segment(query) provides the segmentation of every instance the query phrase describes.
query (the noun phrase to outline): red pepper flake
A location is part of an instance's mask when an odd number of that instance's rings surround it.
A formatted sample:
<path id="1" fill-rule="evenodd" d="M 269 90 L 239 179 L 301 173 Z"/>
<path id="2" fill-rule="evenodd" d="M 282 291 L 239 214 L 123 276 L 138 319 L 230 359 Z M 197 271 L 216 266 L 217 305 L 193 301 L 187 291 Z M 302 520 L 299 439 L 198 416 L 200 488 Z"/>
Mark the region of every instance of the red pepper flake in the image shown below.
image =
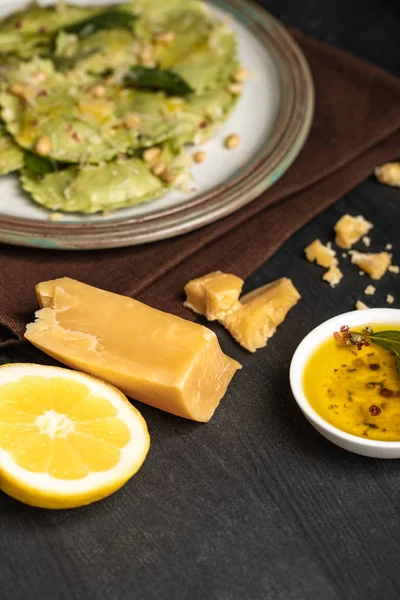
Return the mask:
<path id="1" fill-rule="evenodd" d="M 16 21 L 14 26 L 16 30 L 17 29 L 21 29 L 22 27 L 22 23 L 19 19 L 18 21 Z"/>
<path id="2" fill-rule="evenodd" d="M 38 31 L 40 34 L 44 34 L 48 32 L 48 28 L 45 26 L 41 26 Z"/>
<path id="3" fill-rule="evenodd" d="M 20 106 L 25 106 L 26 104 L 26 100 L 23 98 L 19 98 L 19 100 L 18 101 Z"/>
<path id="4" fill-rule="evenodd" d="M 199 127 L 200 129 L 204 129 L 204 128 L 208 127 L 208 122 L 204 120 L 199 123 Z"/>
<path id="5" fill-rule="evenodd" d="M 73 129 L 73 128 L 72 124 L 68 124 L 68 127 L 67 125 L 66 130 L 68 133 L 72 131 Z"/>
<path id="6" fill-rule="evenodd" d="M 339 332 L 334 332 L 334 338 L 342 345 L 346 344 L 345 343 L 344 339 L 342 337 Z"/>
<path id="7" fill-rule="evenodd" d="M 374 417 L 380 415 L 382 411 L 380 407 L 378 405 L 374 404 L 372 404 L 369 408 L 370 415 Z"/>
<path id="8" fill-rule="evenodd" d="M 334 337 L 341 345 L 350 346 L 355 346 L 359 352 L 364 346 L 370 346 L 369 342 L 360 334 L 350 332 L 349 326 L 345 325 L 341 326 L 339 332 L 334 332 Z M 354 350 L 350 350 L 353 355 L 358 356 Z"/>
<path id="9" fill-rule="evenodd" d="M 40 122 L 36 119 L 32 119 L 30 122 L 30 125 L 34 127 L 36 127 L 39 123 Z"/>
<path id="10" fill-rule="evenodd" d="M 363 436 L 368 437 L 368 432 L 366 431 L 365 430 L 362 434 Z"/>
<path id="11" fill-rule="evenodd" d="M 379 394 L 384 397 L 388 398 L 392 397 L 396 397 L 396 391 L 383 387 L 380 391 Z"/>
<path id="12" fill-rule="evenodd" d="M 74 132 L 71 136 L 74 141 L 79 142 L 81 141 L 77 132 Z"/>
<path id="13" fill-rule="evenodd" d="M 48 93 L 47 91 L 43 89 L 38 92 L 37 97 L 45 97 L 49 94 Z"/>

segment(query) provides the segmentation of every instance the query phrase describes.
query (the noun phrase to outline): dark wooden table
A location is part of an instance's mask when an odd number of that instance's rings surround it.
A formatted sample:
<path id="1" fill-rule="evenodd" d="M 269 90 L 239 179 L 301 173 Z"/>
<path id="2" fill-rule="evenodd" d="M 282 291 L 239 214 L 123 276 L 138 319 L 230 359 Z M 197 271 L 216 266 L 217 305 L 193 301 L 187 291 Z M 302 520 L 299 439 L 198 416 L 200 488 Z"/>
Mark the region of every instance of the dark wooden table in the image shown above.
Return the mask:
<path id="1" fill-rule="evenodd" d="M 399 231 L 400 219 L 400 190 L 380 186 L 372 177 L 295 235 L 281 250 L 246 282 L 249 289 L 284 275 L 292 278 L 304 297 L 266 349 L 251 356 L 240 350 L 222 329 L 215 328 L 226 351 L 245 364 L 212 421 L 206 427 L 188 422 L 140 405 L 152 435 L 152 447 L 144 468 L 122 491 L 98 504 L 73 511 L 55 512 L 34 510 L 0 494 L 0 599 L 5 600 L 356 600 L 397 600 L 400 596 L 400 462 L 368 459 L 343 451 L 322 438 L 304 419 L 290 394 L 287 369 L 295 347 L 309 330 L 330 316 L 352 309 L 369 281 L 352 266 L 344 264 L 345 279 L 335 291 L 321 281 L 322 270 L 304 261 L 303 248 L 317 236 L 328 241 L 337 218 L 343 213 L 362 214 L 374 223 L 372 250 L 381 250 L 390 241 L 394 247 L 394 263 L 400 263 Z M 263 4 L 280 19 L 330 43 L 335 44 L 400 75 L 400 7 L 394 0 L 326 0 L 264 0 Z M 386 295 L 391 292 L 400 308 L 400 276 L 390 274 L 377 284 L 377 294 L 366 301 L 372 306 L 385 306 Z M 45 361 L 43 355 L 23 343 L 0 356 L 0 361 Z"/>

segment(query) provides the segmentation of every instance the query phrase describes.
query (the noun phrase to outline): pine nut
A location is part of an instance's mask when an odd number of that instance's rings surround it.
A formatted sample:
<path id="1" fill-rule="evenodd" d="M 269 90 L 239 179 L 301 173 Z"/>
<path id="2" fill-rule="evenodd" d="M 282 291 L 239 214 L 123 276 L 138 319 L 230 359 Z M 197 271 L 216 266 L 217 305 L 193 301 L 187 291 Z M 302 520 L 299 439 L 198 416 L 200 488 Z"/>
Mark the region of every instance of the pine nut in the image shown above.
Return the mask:
<path id="1" fill-rule="evenodd" d="M 243 91 L 243 84 L 241 83 L 231 83 L 227 86 L 227 90 L 231 95 L 236 96 L 241 95 Z"/>
<path id="2" fill-rule="evenodd" d="M 162 163 L 157 163 L 152 167 L 151 171 L 154 176 L 159 177 L 164 173 L 166 168 L 164 164 Z"/>
<path id="3" fill-rule="evenodd" d="M 145 163 L 149 164 L 153 163 L 160 157 L 161 153 L 161 149 L 158 147 L 152 147 L 145 150 L 144 151 L 142 157 Z"/>
<path id="4" fill-rule="evenodd" d="M 41 136 L 36 143 L 35 148 L 36 153 L 41 156 L 48 156 L 50 153 L 52 149 L 52 143 L 50 137 L 46 136 Z"/>
<path id="5" fill-rule="evenodd" d="M 206 160 L 207 156 L 205 152 L 203 151 L 196 151 L 193 156 L 194 162 L 198 164 L 202 163 Z"/>
<path id="6" fill-rule="evenodd" d="M 225 140 L 225 147 L 228 149 L 233 149 L 239 146 L 241 140 L 240 139 L 239 135 L 235 134 L 230 134 Z"/>

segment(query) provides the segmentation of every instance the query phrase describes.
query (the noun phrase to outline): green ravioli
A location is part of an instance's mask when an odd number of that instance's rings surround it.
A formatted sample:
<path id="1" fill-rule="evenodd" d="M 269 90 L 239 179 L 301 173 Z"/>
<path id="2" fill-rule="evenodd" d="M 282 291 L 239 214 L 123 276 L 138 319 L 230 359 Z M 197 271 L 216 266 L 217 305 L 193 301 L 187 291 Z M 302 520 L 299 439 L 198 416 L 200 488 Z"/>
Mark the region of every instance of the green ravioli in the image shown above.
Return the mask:
<path id="1" fill-rule="evenodd" d="M 67 5 L 63 10 L 58 10 L 53 7 L 42 7 L 32 4 L 31 7 L 22 11 L 15 13 L 0 23 L 0 54 L 15 54 L 24 58 L 29 58 L 39 51 L 48 51 L 51 47 L 52 36 L 56 30 L 63 26 L 67 25 L 80 20 L 104 10 L 97 7 L 79 7 Z"/>
<path id="2" fill-rule="evenodd" d="M 161 146 L 162 154 L 159 160 L 176 174 L 181 168 L 184 144 L 197 143 L 209 137 L 231 112 L 239 98 L 228 90 L 238 66 L 235 35 L 226 23 L 219 20 L 204 3 L 196 0 L 136 0 L 119 6 L 47 8 L 32 6 L 0 23 L 0 103 L 4 128 L 0 132 L 0 174 L 21 169 L 21 184 L 36 202 L 53 210 L 88 213 L 104 212 L 148 201 L 165 193 L 170 185 L 152 174 L 151 168 L 141 158 L 144 148 Z M 30 169 L 37 158 L 35 152 L 43 152 L 45 169 L 39 176 Z M 102 15 L 109 10 L 109 21 L 102 21 Z M 113 11 L 119 11 L 116 17 L 110 18 Z M 90 27 L 81 25 L 88 19 Z M 23 167 L 24 155 L 29 157 Z"/>
<path id="3" fill-rule="evenodd" d="M 24 153 L 14 141 L 10 135 L 6 132 L 5 128 L 1 124 L 0 129 L 0 175 L 4 175 L 20 169 L 23 165 Z"/>
<path id="4" fill-rule="evenodd" d="M 68 212 L 92 213 L 110 211 L 148 201 L 159 195 L 168 188 L 159 178 L 152 175 L 148 166 L 141 160 L 137 158 L 129 158 L 110 162 L 103 165 L 88 165 L 82 168 L 70 167 L 61 171 L 48 174 L 38 178 L 25 169 L 22 171 L 21 180 L 22 187 L 31 194 L 36 202 L 53 210 Z"/>
<path id="5" fill-rule="evenodd" d="M 55 71 L 51 61 L 39 59 L 35 59 L 28 63 L 23 63 L 9 76 L 13 81 L 22 82 L 26 90 L 25 99 L 12 93 L 7 88 L 0 96 L 0 103 L 2 107 L 2 116 L 7 128 L 21 147 L 30 150 L 34 150 L 38 140 L 43 137 L 48 137 L 51 141 L 50 157 L 58 161 L 94 163 L 110 159 L 127 149 L 137 136 L 132 136 L 117 119 L 115 113 L 115 101 L 120 91 L 114 88 L 110 90 L 106 98 L 94 98 L 90 89 L 76 87 L 69 77 Z"/>

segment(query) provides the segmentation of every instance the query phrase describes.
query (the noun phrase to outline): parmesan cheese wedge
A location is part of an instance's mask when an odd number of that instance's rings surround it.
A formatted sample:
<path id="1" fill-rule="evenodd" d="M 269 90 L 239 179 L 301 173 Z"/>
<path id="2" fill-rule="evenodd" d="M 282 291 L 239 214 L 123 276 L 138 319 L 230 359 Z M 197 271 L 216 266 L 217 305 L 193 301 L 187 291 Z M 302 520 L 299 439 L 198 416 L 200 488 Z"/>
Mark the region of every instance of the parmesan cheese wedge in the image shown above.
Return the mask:
<path id="1" fill-rule="evenodd" d="M 36 321 L 28 325 L 25 336 L 31 343 L 68 366 L 92 374 L 112 384 L 134 399 L 179 416 L 206 423 L 212 416 L 236 371 L 241 368 L 240 364 L 223 353 L 215 333 L 203 326 L 155 309 L 133 299 L 102 290 L 68 278 L 63 278 L 38 284 L 36 291 L 41 309 L 36 314 Z"/>

